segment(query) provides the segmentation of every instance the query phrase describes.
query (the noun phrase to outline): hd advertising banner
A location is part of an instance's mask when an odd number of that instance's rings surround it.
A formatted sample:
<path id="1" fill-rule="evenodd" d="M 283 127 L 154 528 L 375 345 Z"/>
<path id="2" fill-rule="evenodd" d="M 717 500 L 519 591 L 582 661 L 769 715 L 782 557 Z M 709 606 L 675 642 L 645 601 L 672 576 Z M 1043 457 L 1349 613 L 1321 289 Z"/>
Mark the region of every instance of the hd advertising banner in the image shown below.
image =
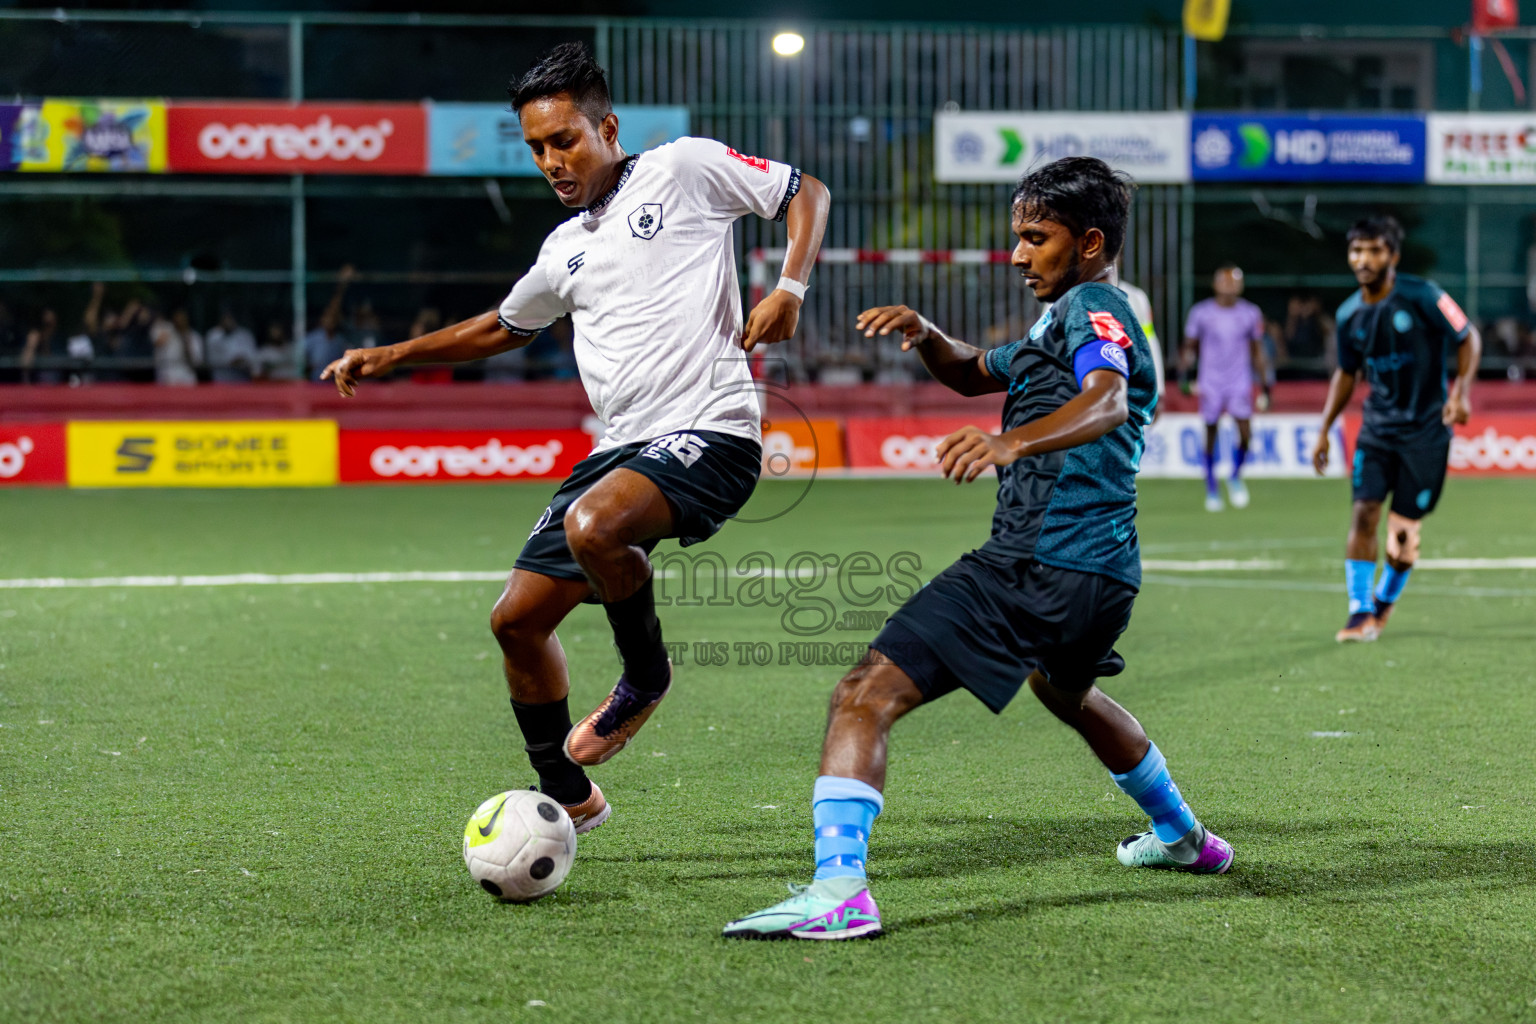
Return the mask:
<path id="1" fill-rule="evenodd" d="M 1191 124 L 1191 169 L 1194 181 L 1313 181 L 1422 183 L 1425 179 L 1426 122 L 1419 116 L 1316 116 L 1231 114 L 1227 115 L 1194 115 Z"/>
<path id="2" fill-rule="evenodd" d="M 541 176 L 523 139 L 519 119 L 505 104 L 483 103 L 440 103 L 428 105 L 429 141 L 428 173 L 435 175 Z M 690 117 L 685 107 L 617 106 L 613 110 L 619 121 L 619 141 L 627 153 L 639 153 L 688 134 Z"/>
<path id="3" fill-rule="evenodd" d="M 1096 156 L 1142 183 L 1181 183 L 1189 181 L 1189 116 L 1182 112 L 1135 112 L 1131 113 L 1063 112 L 1044 114 L 1021 112 L 942 112 L 934 115 L 935 180 L 945 183 L 1016 182 L 1026 170 L 1066 156 Z"/>

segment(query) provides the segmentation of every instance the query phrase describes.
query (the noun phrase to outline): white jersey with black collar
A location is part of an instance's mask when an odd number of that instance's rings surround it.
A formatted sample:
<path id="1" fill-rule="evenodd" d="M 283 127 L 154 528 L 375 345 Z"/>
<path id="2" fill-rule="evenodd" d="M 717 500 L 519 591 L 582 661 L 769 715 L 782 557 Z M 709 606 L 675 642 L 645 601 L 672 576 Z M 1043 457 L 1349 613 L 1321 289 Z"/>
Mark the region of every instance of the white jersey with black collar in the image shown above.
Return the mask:
<path id="1" fill-rule="evenodd" d="M 749 213 L 781 220 L 800 185 L 800 172 L 787 165 L 741 154 L 712 139 L 684 138 L 627 159 L 618 182 L 607 196 L 549 234 L 532 269 L 514 287 L 499 309 L 502 326 L 515 333 L 536 334 L 564 313 L 573 316 L 576 361 L 591 404 L 603 427 L 595 452 L 688 429 L 712 430 L 761 441 L 760 408 L 746 358 L 738 343 L 744 324 L 732 240 L 734 221 Z"/>

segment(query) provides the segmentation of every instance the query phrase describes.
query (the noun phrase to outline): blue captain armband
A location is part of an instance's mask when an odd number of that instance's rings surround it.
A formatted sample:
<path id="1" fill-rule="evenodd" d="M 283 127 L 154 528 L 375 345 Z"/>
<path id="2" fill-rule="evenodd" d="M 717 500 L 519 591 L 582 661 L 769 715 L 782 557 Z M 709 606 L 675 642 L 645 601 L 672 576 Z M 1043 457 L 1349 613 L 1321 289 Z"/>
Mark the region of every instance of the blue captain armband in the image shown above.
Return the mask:
<path id="1" fill-rule="evenodd" d="M 1088 373 L 1103 369 L 1111 370 L 1128 378 L 1129 374 L 1127 351 L 1115 342 L 1095 340 L 1079 347 L 1074 356 L 1074 371 L 1080 390 Z"/>

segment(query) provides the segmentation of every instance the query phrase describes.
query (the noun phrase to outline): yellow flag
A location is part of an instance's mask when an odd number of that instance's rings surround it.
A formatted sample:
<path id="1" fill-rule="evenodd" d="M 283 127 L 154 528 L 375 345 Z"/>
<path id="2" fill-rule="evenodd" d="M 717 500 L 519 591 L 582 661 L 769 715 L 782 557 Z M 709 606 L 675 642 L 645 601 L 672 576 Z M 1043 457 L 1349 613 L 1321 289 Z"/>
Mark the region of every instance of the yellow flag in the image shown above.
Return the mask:
<path id="1" fill-rule="evenodd" d="M 1186 34 L 1200 40 L 1209 41 L 1220 41 L 1226 33 L 1230 10 L 1230 0 L 1185 0 L 1183 15 L 1184 30 Z"/>

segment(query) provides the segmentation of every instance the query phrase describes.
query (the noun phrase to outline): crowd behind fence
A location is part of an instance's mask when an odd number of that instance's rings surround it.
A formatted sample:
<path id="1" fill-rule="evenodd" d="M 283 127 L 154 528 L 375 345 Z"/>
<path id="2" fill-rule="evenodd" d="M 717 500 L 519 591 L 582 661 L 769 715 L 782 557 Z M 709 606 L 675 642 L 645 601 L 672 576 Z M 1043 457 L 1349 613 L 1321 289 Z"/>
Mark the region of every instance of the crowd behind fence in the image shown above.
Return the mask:
<path id="1" fill-rule="evenodd" d="M 194 98 L 505 102 L 504 83 L 556 41 L 585 39 L 610 71 L 616 102 L 687 107 L 691 132 L 797 164 L 827 182 L 835 197 L 825 245 L 863 249 L 989 249 L 1007 245 L 1007 186 L 935 182 L 932 119 L 938 110 L 1161 111 L 1185 106 L 1181 40 L 1173 29 L 1142 27 L 1012 29 L 886 25 L 808 25 L 802 57 L 782 60 L 768 46 L 775 25 L 748 22 L 674 23 L 635 20 L 246 14 L 62 13 L 0 11 L 0 96 L 138 95 Z M 320 356 L 349 344 L 403 340 L 424 323 L 449 322 L 489 309 L 533 259 L 543 235 L 565 214 L 538 179 L 259 179 L 238 176 L 0 174 L 0 381 L 189 383 L 312 377 Z M 1123 275 L 1149 292 L 1165 349 L 1177 347 L 1185 314 L 1221 263 L 1245 263 L 1281 375 L 1324 375 L 1333 365 L 1331 312 L 1350 287 L 1341 241 L 1353 216 L 1384 209 L 1410 226 L 1405 268 L 1439 278 L 1485 328 L 1488 373 L 1536 373 L 1531 258 L 1536 242 L 1536 198 L 1524 191 L 1385 186 L 1367 189 L 1325 185 L 1301 188 L 1147 185 L 1138 191 Z M 1439 29 L 1353 30 L 1237 30 L 1222 46 L 1202 48 L 1197 78 L 1203 103 L 1253 108 L 1424 109 L 1456 107 L 1465 48 Z M 852 332 L 852 318 L 862 306 L 904 300 L 978 345 L 1018 337 L 1039 311 L 1008 266 L 822 266 L 813 280 L 799 336 L 779 352 L 802 380 L 899 380 L 919 373 L 912 360 Z M 474 367 L 410 371 L 426 379 L 550 379 L 574 374 L 568 323 L 523 350 Z M 748 217 L 736 232 L 738 255 L 783 244 L 782 227 Z M 1485 110 L 1515 102 L 1496 78 L 1477 98 Z M 1511 39 L 1514 70 L 1528 79 L 1536 60 Z"/>

